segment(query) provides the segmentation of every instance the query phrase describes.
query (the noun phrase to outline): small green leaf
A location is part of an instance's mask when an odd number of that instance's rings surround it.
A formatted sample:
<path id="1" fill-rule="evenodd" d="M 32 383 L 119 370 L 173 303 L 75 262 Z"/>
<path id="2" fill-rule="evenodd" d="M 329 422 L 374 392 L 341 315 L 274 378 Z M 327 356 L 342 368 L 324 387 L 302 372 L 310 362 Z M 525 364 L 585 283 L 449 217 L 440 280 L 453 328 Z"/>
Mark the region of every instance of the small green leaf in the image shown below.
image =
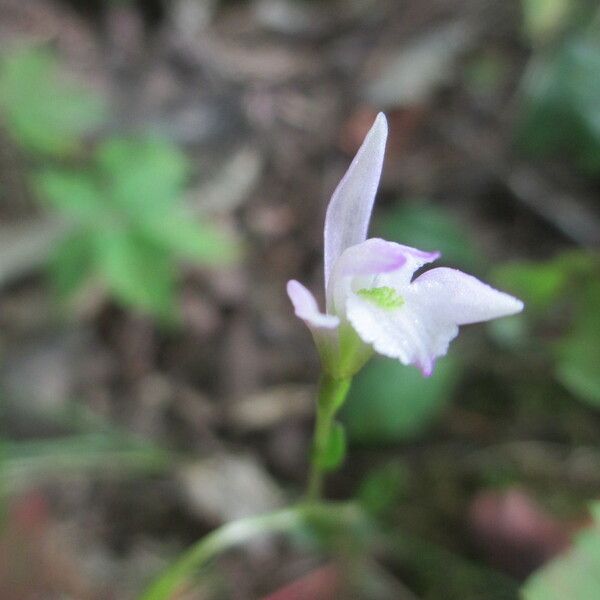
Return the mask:
<path id="1" fill-rule="evenodd" d="M 543 262 L 523 262 L 506 264 L 496 269 L 493 275 L 493 279 L 502 289 L 506 289 L 514 293 L 524 300 L 527 307 L 539 310 L 545 310 L 554 302 L 564 290 L 569 278 L 569 272 L 557 261 Z"/>
<path id="2" fill-rule="evenodd" d="M 522 0 L 523 15 L 525 28 L 528 35 L 533 41 L 543 41 L 560 29 L 568 19 L 569 14 L 572 9 L 573 0 Z"/>
<path id="3" fill-rule="evenodd" d="M 97 149 L 95 157 L 100 174 L 107 184 L 107 191 L 113 204 L 126 211 L 136 219 L 144 214 L 153 213 L 160 215 L 168 214 L 175 202 L 181 200 L 188 171 L 187 157 L 172 143 L 157 138 L 135 139 L 122 139 L 118 138 L 106 141 Z"/>
<path id="4" fill-rule="evenodd" d="M 43 171 L 35 177 L 35 184 L 39 195 L 49 203 L 64 216 L 83 223 L 98 225 L 98 219 L 102 218 L 106 211 L 101 194 L 91 177 L 82 172 L 72 172 L 53 170 Z"/>
<path id="5" fill-rule="evenodd" d="M 532 155 L 567 157 L 583 170 L 593 175 L 600 172 L 600 81 L 598 74 L 600 67 L 600 42 L 596 30 L 588 32 L 584 30 L 570 36 L 558 47 L 545 54 L 534 55 L 528 67 L 523 82 L 521 117 L 517 131 L 517 142 L 523 151 Z"/>
<path id="6" fill-rule="evenodd" d="M 409 473 L 408 469 L 404 463 L 397 461 L 393 461 L 371 471 L 362 482 L 358 492 L 358 499 L 363 507 L 371 514 L 376 515 L 380 515 L 393 507 L 405 493 L 408 486 L 409 477 Z"/>
<path id="7" fill-rule="evenodd" d="M 84 230 L 68 237 L 60 243 L 51 260 L 50 271 L 53 286 L 60 300 L 66 301 L 78 291 L 94 273 L 94 252 L 89 233 Z"/>
<path id="8" fill-rule="evenodd" d="M 189 217 L 185 217 L 173 211 L 167 215 L 142 215 L 138 223 L 139 228 L 150 238 L 170 252 L 183 258 L 195 259 L 208 264 L 221 264 L 231 262 L 237 253 L 233 242 L 215 228 L 207 224 L 198 222 Z"/>
<path id="9" fill-rule="evenodd" d="M 545 314 L 559 300 L 565 296 L 570 295 L 575 297 L 579 296 L 578 289 L 594 279 L 600 267 L 600 261 L 598 255 L 587 251 L 573 251 L 563 253 L 552 259 L 544 262 L 524 261 L 508 263 L 494 269 L 492 279 L 497 286 L 513 293 L 524 300 L 528 312 L 532 310 Z"/>
<path id="10" fill-rule="evenodd" d="M 334 470 L 343 462 L 346 452 L 346 437 L 344 428 L 342 424 L 334 422 L 330 432 L 326 447 L 322 453 L 317 456 L 317 463 L 319 467 L 325 470 Z"/>
<path id="11" fill-rule="evenodd" d="M 342 417 L 347 427 L 350 440 L 362 443 L 375 443 L 396 442 L 414 437 L 422 432 L 425 428 L 447 404 L 451 397 L 460 372 L 458 365 L 452 357 L 447 356 L 439 360 L 431 377 L 425 379 L 416 367 L 405 367 L 395 360 L 379 358 L 372 361 L 356 376 L 347 401 L 342 412 Z"/>
<path id="12" fill-rule="evenodd" d="M 575 396 L 599 409 L 600 406 L 600 283 L 592 279 L 578 298 L 579 304 L 572 330 L 554 346 L 557 358 L 556 376 Z"/>
<path id="13" fill-rule="evenodd" d="M 600 571 L 600 524 L 596 521 L 595 525 L 577 536 L 574 546 L 569 550 L 532 575 L 526 582 L 522 591 L 523 600 L 595 600 L 600 597 L 600 579 L 598 575 Z"/>
<path id="14" fill-rule="evenodd" d="M 167 320 L 172 318 L 174 310 L 174 269 L 167 253 L 152 242 L 129 231 L 105 230 L 96 234 L 95 239 L 98 266 L 103 274 L 110 289 L 118 300 L 124 304 L 144 311 Z"/>
<path id="15" fill-rule="evenodd" d="M 7 55 L 0 65 L 0 111 L 4 114 L 6 126 L 14 139 L 26 149 L 38 153 L 61 156 L 70 153 L 78 146 L 80 136 L 100 122 L 105 112 L 102 100 L 79 86 L 62 80 L 59 73 L 58 62 L 52 53 L 42 48 L 28 48 Z"/>

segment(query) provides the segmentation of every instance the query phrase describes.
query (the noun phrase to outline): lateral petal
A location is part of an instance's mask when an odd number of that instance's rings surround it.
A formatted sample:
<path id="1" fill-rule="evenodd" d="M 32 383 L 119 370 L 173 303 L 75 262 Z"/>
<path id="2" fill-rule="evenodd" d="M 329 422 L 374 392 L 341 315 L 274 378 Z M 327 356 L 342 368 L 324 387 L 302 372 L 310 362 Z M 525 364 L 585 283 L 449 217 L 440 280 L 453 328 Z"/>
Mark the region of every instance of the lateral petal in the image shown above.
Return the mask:
<path id="1" fill-rule="evenodd" d="M 333 315 L 328 315 L 320 312 L 316 300 L 311 292 L 304 286 L 296 280 L 290 280 L 287 284 L 287 293 L 294 307 L 296 316 L 303 320 L 310 328 L 325 329 L 335 329 L 339 324 L 339 318 Z"/>
<path id="2" fill-rule="evenodd" d="M 443 267 L 429 270 L 417 278 L 410 286 L 416 297 L 415 301 L 426 310 L 436 314 L 438 319 L 459 325 L 481 322 L 518 313 L 523 309 L 523 303 L 516 298 L 493 288 L 474 277 L 457 270 Z"/>
<path id="3" fill-rule="evenodd" d="M 431 375 L 436 358 L 446 354 L 450 341 L 459 333 L 457 324 L 437 320 L 435 315 L 428 313 L 409 300 L 402 307 L 392 310 L 382 308 L 373 303 L 354 295 L 346 301 L 347 318 L 363 341 L 371 345 L 375 351 L 383 355 L 400 360 L 403 364 L 418 366 L 425 377 Z"/>

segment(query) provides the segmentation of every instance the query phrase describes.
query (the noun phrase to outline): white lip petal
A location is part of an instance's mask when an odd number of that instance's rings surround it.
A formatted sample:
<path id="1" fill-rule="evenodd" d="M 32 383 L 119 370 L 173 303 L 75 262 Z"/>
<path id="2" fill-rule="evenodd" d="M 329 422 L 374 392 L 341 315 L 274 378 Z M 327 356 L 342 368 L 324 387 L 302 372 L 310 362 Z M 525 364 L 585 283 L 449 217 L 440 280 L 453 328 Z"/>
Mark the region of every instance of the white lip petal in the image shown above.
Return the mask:
<path id="1" fill-rule="evenodd" d="M 327 285 L 335 263 L 345 249 L 365 241 L 373 205 L 380 179 L 388 130 L 386 117 L 380 112 L 347 171 L 333 193 L 326 214 L 324 232 L 324 264 L 325 286 Z"/>
<path id="2" fill-rule="evenodd" d="M 410 286 L 412 291 L 416 295 L 416 300 L 423 309 L 436 314 L 435 318 L 460 325 L 485 321 L 518 313 L 523 309 L 523 302 L 505 293 L 499 291 L 473 277 L 458 270 L 447 268 L 436 268 L 426 272 L 417 278 Z"/>
<path id="3" fill-rule="evenodd" d="M 309 327 L 314 328 L 334 329 L 340 324 L 339 318 L 333 315 L 328 315 L 320 312 L 316 300 L 310 291 L 304 286 L 296 280 L 290 280 L 287 285 L 287 293 L 294 307 L 296 316 L 303 320 Z"/>
<path id="4" fill-rule="evenodd" d="M 371 345 L 377 353 L 396 359 L 406 365 L 414 365 L 420 368 L 424 376 L 429 376 L 433 370 L 435 359 L 446 354 L 450 341 L 458 334 L 458 327 L 455 323 L 438 322 L 433 315 L 428 315 L 410 301 L 400 308 L 391 310 L 382 308 L 373 303 L 353 295 L 348 300 L 346 306 L 347 318 L 363 341 Z"/>
<path id="5" fill-rule="evenodd" d="M 390 310 L 379 306 L 375 303 L 353 294 L 348 297 L 346 303 L 346 316 L 363 341 L 372 345 L 375 351 L 383 355 L 399 359 L 403 364 L 419 366 L 424 375 L 431 375 L 436 358 L 446 355 L 450 341 L 458 334 L 458 325 L 485 321 L 519 312 L 523 307 L 523 303 L 510 295 L 498 291 L 474 277 L 453 269 L 437 268 L 426 272 L 405 288 L 396 288 L 406 303 L 402 306 Z"/>

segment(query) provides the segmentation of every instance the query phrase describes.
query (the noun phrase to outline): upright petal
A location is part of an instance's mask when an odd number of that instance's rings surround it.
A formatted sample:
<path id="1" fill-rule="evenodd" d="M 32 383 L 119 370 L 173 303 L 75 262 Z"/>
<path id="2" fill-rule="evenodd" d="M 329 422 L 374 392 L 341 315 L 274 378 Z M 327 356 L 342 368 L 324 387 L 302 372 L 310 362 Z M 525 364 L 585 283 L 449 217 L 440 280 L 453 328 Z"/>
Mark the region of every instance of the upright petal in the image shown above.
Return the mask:
<path id="1" fill-rule="evenodd" d="M 310 291 L 296 280 L 290 280 L 287 285 L 287 293 L 294 307 L 296 316 L 305 321 L 309 328 L 326 329 L 335 329 L 339 324 L 339 320 L 336 316 L 320 313 L 316 300 Z"/>
<path id="2" fill-rule="evenodd" d="M 523 302 L 505 293 L 498 291 L 474 277 L 458 270 L 447 268 L 436 268 L 426 272 L 417 278 L 411 285 L 412 290 L 419 299 L 415 300 L 425 309 L 435 312 L 437 318 L 460 325 L 485 321 L 517 313 L 523 309 Z"/>
<path id="3" fill-rule="evenodd" d="M 335 263 L 345 249 L 365 241 L 374 201 L 382 170 L 387 133 L 387 122 L 384 114 L 380 112 L 347 171 L 332 195 L 326 214 L 324 232 L 324 264 L 325 284 L 326 288 Z"/>

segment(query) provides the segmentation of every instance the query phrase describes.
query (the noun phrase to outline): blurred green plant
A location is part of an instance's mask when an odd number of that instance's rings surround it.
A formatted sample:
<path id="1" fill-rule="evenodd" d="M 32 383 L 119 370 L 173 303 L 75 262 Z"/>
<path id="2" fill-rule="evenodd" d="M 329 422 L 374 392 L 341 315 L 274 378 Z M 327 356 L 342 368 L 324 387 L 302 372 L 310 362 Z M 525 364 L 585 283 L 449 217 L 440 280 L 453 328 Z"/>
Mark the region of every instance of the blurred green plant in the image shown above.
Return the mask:
<path id="1" fill-rule="evenodd" d="M 234 250 L 230 241 L 213 227 L 200 223 L 187 213 L 181 201 L 188 172 L 186 157 L 172 144 L 156 138 L 140 139 L 111 139 L 99 145 L 94 154 L 92 164 L 86 171 L 46 170 L 35 176 L 36 187 L 41 197 L 47 200 L 48 204 L 71 221 L 74 230 L 54 253 L 52 268 L 53 279 L 60 297 L 69 298 L 91 279 L 97 278 L 104 281 L 112 295 L 125 305 L 138 308 L 167 320 L 173 315 L 176 284 L 175 258 L 185 258 L 209 264 L 221 263 L 233 258 Z"/>
<path id="2" fill-rule="evenodd" d="M 60 299 L 69 300 L 90 280 L 101 281 L 113 298 L 125 306 L 143 311 L 167 322 L 174 319 L 177 276 L 176 260 L 186 259 L 203 264 L 223 264 L 233 259 L 235 251 L 232 241 L 214 227 L 188 213 L 182 201 L 190 169 L 184 154 L 170 142 L 145 135 L 136 139 L 110 138 L 100 142 L 92 149 L 88 165 L 81 162 L 82 134 L 99 124 L 105 111 L 99 98 L 76 86 L 62 82 L 56 57 L 44 48 L 29 48 L 6 55 L 0 65 L 0 116 L 14 140 L 40 165 L 32 175 L 33 189 L 49 209 L 69 223 L 68 234 L 53 253 L 50 268 L 51 279 Z M 67 167 L 64 159 L 78 160 L 75 166 Z"/>
<path id="3" fill-rule="evenodd" d="M 404 531 L 390 531 L 388 526 L 388 542 L 390 550 L 388 564 L 397 565 L 402 571 L 405 582 L 409 584 L 416 597 L 425 599 L 462 600 L 512 600 L 518 597 L 519 584 L 510 577 L 464 557 L 458 555 L 434 543 L 408 534 Z"/>
<path id="4" fill-rule="evenodd" d="M 342 419 L 346 426 L 350 441 L 365 444 L 395 443 L 416 437 L 422 433 L 448 404 L 451 400 L 454 388 L 460 377 L 460 365 L 454 358 L 446 356 L 438 361 L 433 376 L 425 378 L 414 368 L 403 366 L 396 360 L 380 358 L 372 360 L 355 378 L 346 403 L 342 412 Z"/>
<path id="5" fill-rule="evenodd" d="M 523 262 L 506 265 L 495 270 L 494 278 L 495 282 L 523 298 L 528 308 L 523 314 L 512 317 L 501 325 L 495 324 L 491 327 L 505 342 L 515 346 L 533 344 L 535 354 L 546 358 L 553 366 L 554 376 L 576 397 L 600 409 L 600 257 L 595 253 L 576 251 L 562 254 L 554 259 L 544 262 Z"/>
<path id="6" fill-rule="evenodd" d="M 0 438 L 0 494 L 12 495 L 48 476 L 62 477 L 83 472 L 138 473 L 156 473 L 165 472 L 175 459 L 170 453 L 163 449 L 120 432 L 106 430 L 93 433 L 77 433 L 52 439 L 18 440 Z"/>
<path id="7" fill-rule="evenodd" d="M 569 19 L 577 2 L 573 0 L 521 0 L 525 32 L 532 42 L 547 40 L 558 33 Z"/>
<path id="8" fill-rule="evenodd" d="M 43 48 L 27 47 L 7 54 L 0 63 L 0 109 L 4 126 L 15 141 L 29 152 L 58 157 L 71 154 L 80 147 L 81 136 L 101 123 L 106 111 L 104 104 L 100 97 L 65 79 L 60 71 L 58 61 L 53 53 Z"/>
<path id="9" fill-rule="evenodd" d="M 592 508 L 594 522 L 592 526 L 584 530 L 576 537 L 574 545 L 571 549 L 551 562 L 535 573 L 527 580 L 522 590 L 522 599 L 527 600 L 563 600 L 567 598 L 573 600 L 594 600 L 600 597 L 600 520 L 600 503 L 595 503 Z"/>
<path id="10" fill-rule="evenodd" d="M 374 228 L 377 234 L 385 239 L 430 251 L 441 251 L 443 263 L 477 270 L 481 267 L 481 254 L 477 252 L 474 242 L 469 234 L 445 208 L 428 202 L 407 202 L 394 206 L 381 216 L 375 217 Z"/>
<path id="11" fill-rule="evenodd" d="M 506 56 L 497 50 L 489 49 L 483 49 L 475 55 L 466 63 L 463 74 L 466 87 L 471 94 L 477 98 L 491 98 L 495 97 L 506 83 L 507 78 L 510 76 L 510 66 Z"/>
<path id="12" fill-rule="evenodd" d="M 521 114 L 516 133 L 516 140 L 521 149 L 531 155 L 567 155 L 583 171 L 592 175 L 600 174 L 600 15 L 596 6 L 593 11 L 579 2 L 576 10 L 567 2 L 556 0 L 543 2 L 530 0 L 524 4 L 531 7 L 525 13 L 534 37 L 543 32 L 547 42 L 534 53 L 528 65 L 521 84 Z M 545 7 L 544 12 L 536 12 L 541 6 Z"/>
<path id="13" fill-rule="evenodd" d="M 372 469 L 368 473 L 361 483 L 357 495 L 358 501 L 368 514 L 377 517 L 381 517 L 396 507 L 398 503 L 406 494 L 410 478 L 410 471 L 406 464 L 398 460 L 394 460 Z"/>

